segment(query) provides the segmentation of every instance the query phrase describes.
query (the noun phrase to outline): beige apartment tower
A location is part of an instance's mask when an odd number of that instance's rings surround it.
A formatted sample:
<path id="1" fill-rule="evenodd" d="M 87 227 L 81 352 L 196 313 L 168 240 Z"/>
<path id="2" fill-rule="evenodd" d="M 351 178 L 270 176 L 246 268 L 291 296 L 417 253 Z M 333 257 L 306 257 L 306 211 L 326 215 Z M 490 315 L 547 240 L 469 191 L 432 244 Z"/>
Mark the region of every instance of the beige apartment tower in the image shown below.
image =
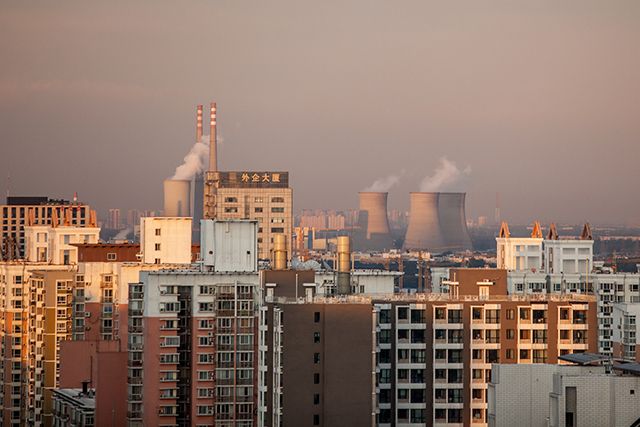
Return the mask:
<path id="1" fill-rule="evenodd" d="M 288 253 L 290 253 L 291 244 L 293 212 L 293 193 L 289 185 L 289 179 L 288 172 L 210 172 L 206 173 L 204 203 L 204 217 L 220 220 L 231 220 L 246 219 L 258 221 L 258 258 L 262 260 L 271 259 L 273 247 L 274 236 L 280 234 L 285 236 Z"/>

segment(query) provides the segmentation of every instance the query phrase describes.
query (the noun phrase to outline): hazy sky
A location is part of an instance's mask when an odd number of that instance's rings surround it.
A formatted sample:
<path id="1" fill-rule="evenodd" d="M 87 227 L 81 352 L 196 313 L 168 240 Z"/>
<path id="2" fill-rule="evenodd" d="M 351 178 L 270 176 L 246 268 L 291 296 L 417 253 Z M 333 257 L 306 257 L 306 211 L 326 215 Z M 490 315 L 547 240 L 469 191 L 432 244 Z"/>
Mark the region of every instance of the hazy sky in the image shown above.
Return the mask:
<path id="1" fill-rule="evenodd" d="M 0 8 L 0 164 L 3 193 L 10 170 L 12 193 L 71 197 L 74 191 L 101 210 L 110 207 L 161 208 L 162 180 L 171 175 L 194 141 L 195 105 L 215 99 L 219 107 L 221 169 L 290 170 L 296 208 L 356 208 L 358 192 L 386 175 L 404 173 L 389 195 L 390 207 L 408 208 L 409 191 L 417 191 L 424 177 L 432 174 L 442 156 L 471 171 L 466 178 L 468 216 L 493 215 L 496 191 L 501 192 L 503 216 L 515 222 L 542 220 L 640 223 L 640 3 L 636 1 L 454 1 L 438 2 L 402 0 L 276 1 L 213 0 L 184 2 L 154 1 L 141 2 L 4 2 Z"/>

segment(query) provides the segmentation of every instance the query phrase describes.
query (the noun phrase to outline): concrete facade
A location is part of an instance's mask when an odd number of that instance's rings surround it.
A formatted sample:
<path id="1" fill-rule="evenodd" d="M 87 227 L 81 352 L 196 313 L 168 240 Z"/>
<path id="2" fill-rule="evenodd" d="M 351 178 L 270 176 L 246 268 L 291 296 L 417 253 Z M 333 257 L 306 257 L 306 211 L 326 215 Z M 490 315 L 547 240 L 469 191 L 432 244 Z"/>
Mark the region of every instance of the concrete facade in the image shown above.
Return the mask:
<path id="1" fill-rule="evenodd" d="M 492 380 L 489 386 L 489 425 L 495 427 L 519 425 L 525 427 L 574 427 L 578 426 L 593 427 L 609 426 L 616 427 L 628 427 L 640 421 L 640 377 L 607 373 L 607 369 L 603 366 L 531 365 L 506 365 L 498 364 L 493 367 Z"/>
<path id="2" fill-rule="evenodd" d="M 613 312 L 612 316 L 613 326 L 613 334 L 612 338 L 613 348 L 613 356 L 617 358 L 622 358 L 631 361 L 640 361 L 640 356 L 638 338 L 640 331 L 640 303 L 634 303 L 632 304 L 624 303 L 613 304 Z"/>
<path id="3" fill-rule="evenodd" d="M 141 228 L 140 243 L 142 255 L 142 263 L 149 264 L 187 264 L 191 262 L 191 245 L 192 219 L 188 217 L 145 217 L 141 219 Z"/>
<path id="4" fill-rule="evenodd" d="M 206 173 L 205 186 L 204 217 L 209 219 L 228 220 L 248 219 L 258 221 L 258 259 L 263 260 L 270 260 L 273 248 L 273 235 L 284 233 L 288 252 L 291 253 L 293 224 L 293 192 L 289 185 L 289 177 L 288 172 L 210 172 Z"/>
<path id="5" fill-rule="evenodd" d="M 25 239 L 24 228 L 30 221 L 32 225 L 63 225 L 65 218 L 69 219 L 70 225 L 81 226 L 97 225 L 95 214 L 88 205 L 81 203 L 50 199 L 46 197 L 9 197 L 6 204 L 0 206 L 0 247 L 5 254 L 5 259 L 23 258 L 25 254 Z M 10 250 L 9 239 L 15 246 L 13 254 L 9 254 Z"/>

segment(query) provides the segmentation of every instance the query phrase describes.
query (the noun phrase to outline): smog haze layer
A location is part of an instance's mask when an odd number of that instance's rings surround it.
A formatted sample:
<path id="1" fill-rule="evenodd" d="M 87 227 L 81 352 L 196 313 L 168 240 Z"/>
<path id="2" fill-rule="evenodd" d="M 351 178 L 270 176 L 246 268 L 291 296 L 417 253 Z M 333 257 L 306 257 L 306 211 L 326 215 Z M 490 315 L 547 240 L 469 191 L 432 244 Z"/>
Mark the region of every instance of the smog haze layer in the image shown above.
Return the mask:
<path id="1" fill-rule="evenodd" d="M 162 180 L 172 175 L 194 142 L 196 104 L 218 102 L 219 154 L 221 170 L 290 170 L 297 208 L 356 208 L 357 192 L 395 175 L 389 198 L 390 208 L 407 209 L 410 191 L 419 191 L 426 178 L 434 176 L 444 157 L 464 172 L 468 216 L 493 215 L 497 191 L 501 194 L 502 216 L 514 222 L 547 221 L 640 224 L 640 199 L 636 194 L 640 175 L 640 53 L 640 3 L 636 1 L 525 1 L 453 2 L 359 0 L 355 1 L 275 1 L 111 2 L 4 2 L 0 16 L 0 163 L 3 191 L 10 172 L 12 194 L 71 197 L 74 191 L 97 208 L 161 208 Z"/>

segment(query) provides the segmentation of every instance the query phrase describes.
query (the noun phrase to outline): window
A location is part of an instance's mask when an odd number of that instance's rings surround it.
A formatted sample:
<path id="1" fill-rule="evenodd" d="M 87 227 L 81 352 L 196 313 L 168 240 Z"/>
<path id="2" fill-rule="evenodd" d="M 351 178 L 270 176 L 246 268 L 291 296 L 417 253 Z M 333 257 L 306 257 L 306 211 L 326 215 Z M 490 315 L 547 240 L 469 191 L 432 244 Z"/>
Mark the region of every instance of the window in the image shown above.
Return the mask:
<path id="1" fill-rule="evenodd" d="M 254 213 L 261 213 L 263 212 L 263 208 L 261 207 L 255 207 L 254 211 L 256 212 Z"/>
<path id="2" fill-rule="evenodd" d="M 313 401 L 314 405 L 318 405 L 320 402 L 320 395 L 316 393 L 315 395 L 314 393 Z"/>
<path id="3" fill-rule="evenodd" d="M 155 245 L 155 249 L 156 251 L 160 251 L 161 246 L 160 243 L 156 243 Z"/>
<path id="4" fill-rule="evenodd" d="M 271 210 L 272 213 L 284 213 L 284 207 L 272 207 Z"/>
<path id="5" fill-rule="evenodd" d="M 224 200 L 224 202 L 229 203 L 237 203 L 238 201 L 236 197 L 225 197 Z"/>
<path id="6" fill-rule="evenodd" d="M 319 343 L 320 341 L 320 332 L 314 332 L 314 336 L 313 341 L 315 343 Z"/>
<path id="7" fill-rule="evenodd" d="M 446 309 L 444 308 L 439 307 L 435 309 L 435 319 L 440 320 L 444 320 L 446 316 Z"/>
<path id="8" fill-rule="evenodd" d="M 450 403 L 462 403 L 463 396 L 462 395 L 462 389 L 449 389 L 447 394 L 448 394 L 447 402 Z"/>
<path id="9" fill-rule="evenodd" d="M 515 331 L 512 329 L 507 329 L 506 332 L 506 338 L 509 339 L 514 339 L 514 337 Z"/>
<path id="10" fill-rule="evenodd" d="M 511 320 L 513 320 L 515 318 L 515 314 L 513 309 L 507 309 L 506 312 L 506 319 Z"/>
<path id="11" fill-rule="evenodd" d="M 515 359 L 515 353 L 513 349 L 507 349 L 506 352 L 506 359 L 511 360 Z"/>
<path id="12" fill-rule="evenodd" d="M 156 228 L 155 230 L 155 234 L 156 236 L 160 236 L 161 234 L 161 230 L 160 228 Z"/>
<path id="13" fill-rule="evenodd" d="M 284 203 L 284 201 L 285 201 L 283 197 L 272 197 L 271 200 L 272 203 Z"/>
<path id="14" fill-rule="evenodd" d="M 238 212 L 238 208 L 236 207 L 225 207 L 224 210 L 225 213 L 236 213 Z"/>
<path id="15" fill-rule="evenodd" d="M 313 425 L 319 425 L 320 423 L 320 416 L 318 414 L 314 414 L 313 417 Z"/>
<path id="16" fill-rule="evenodd" d="M 319 323 L 320 321 L 320 312 L 314 312 L 314 323 Z"/>
<path id="17" fill-rule="evenodd" d="M 314 359 L 314 364 L 316 364 L 320 363 L 320 354 L 316 352 L 315 354 L 314 352 L 313 361 Z"/>
<path id="18" fill-rule="evenodd" d="M 318 373 L 314 373 L 313 376 L 313 380 L 314 384 L 320 384 L 320 374 Z"/>
<path id="19" fill-rule="evenodd" d="M 204 381 L 206 381 L 212 378 L 213 376 L 211 371 L 198 371 L 198 379 Z"/>
<path id="20" fill-rule="evenodd" d="M 272 227 L 271 230 L 272 233 L 284 233 L 284 228 L 282 227 Z"/>
<path id="21" fill-rule="evenodd" d="M 390 310 L 386 309 L 381 309 L 379 312 L 379 323 L 384 324 L 390 323 Z"/>
<path id="22" fill-rule="evenodd" d="M 199 346 L 210 346 L 213 344 L 211 338 L 207 336 L 199 336 L 198 338 Z"/>
<path id="23" fill-rule="evenodd" d="M 452 324 L 453 323 L 461 323 L 462 321 L 462 310 L 457 309 L 457 310 L 452 309 L 448 311 L 448 323 Z"/>
<path id="24" fill-rule="evenodd" d="M 380 369 L 378 380 L 380 384 L 389 384 L 391 381 L 391 370 L 389 369 Z"/>

